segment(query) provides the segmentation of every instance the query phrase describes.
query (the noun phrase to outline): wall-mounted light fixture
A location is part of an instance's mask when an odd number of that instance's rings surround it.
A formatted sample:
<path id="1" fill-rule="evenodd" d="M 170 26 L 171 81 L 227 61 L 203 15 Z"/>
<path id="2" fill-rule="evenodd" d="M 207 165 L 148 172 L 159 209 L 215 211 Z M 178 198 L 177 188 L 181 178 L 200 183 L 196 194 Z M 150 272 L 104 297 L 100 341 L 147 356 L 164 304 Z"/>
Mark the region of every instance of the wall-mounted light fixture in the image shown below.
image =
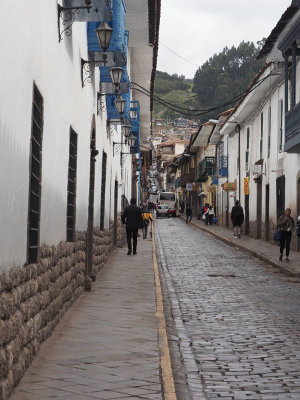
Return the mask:
<path id="1" fill-rule="evenodd" d="M 110 43 L 113 30 L 106 22 L 102 22 L 100 26 L 95 30 L 98 40 L 98 41 L 103 52 L 106 52 L 108 48 Z"/>
<path id="2" fill-rule="evenodd" d="M 113 30 L 106 22 L 102 22 L 100 26 L 95 30 L 100 46 L 103 52 L 99 54 L 101 54 L 102 59 L 98 60 L 88 61 L 81 58 L 81 69 L 82 87 L 87 83 L 91 83 L 92 78 L 94 74 L 94 67 L 105 66 L 107 62 L 109 53 L 106 52 L 109 46 Z"/>
<path id="3" fill-rule="evenodd" d="M 58 4 L 57 6 L 58 12 L 58 24 L 59 42 L 63 39 L 62 35 L 64 34 L 69 37 L 72 33 L 72 26 L 75 20 L 76 16 L 76 14 L 80 14 L 80 11 L 84 9 L 88 11 L 89 12 L 92 7 L 91 6 L 91 0 L 85 0 L 85 2 L 86 6 L 70 7 L 62 7 L 62 6 Z M 61 30 L 61 25 L 65 28 Z"/>
<path id="4" fill-rule="evenodd" d="M 125 110 L 126 100 L 122 97 L 119 95 L 118 95 L 114 102 L 118 112 L 120 115 L 122 121 L 123 118 L 123 114 Z"/>
<path id="5" fill-rule="evenodd" d="M 128 145 L 131 147 L 129 148 L 133 148 L 135 146 L 135 142 L 136 140 L 135 136 L 131 133 L 129 137 L 128 138 Z"/>
<path id="6" fill-rule="evenodd" d="M 131 127 L 131 126 L 126 120 L 123 126 L 123 132 L 124 136 L 126 139 L 129 138 Z"/>
<path id="7" fill-rule="evenodd" d="M 119 87 L 121 80 L 123 72 L 123 68 L 119 67 L 113 67 L 111 68 L 110 69 L 110 74 L 112 82 L 115 88 L 115 92 L 116 94 L 119 93 Z"/>

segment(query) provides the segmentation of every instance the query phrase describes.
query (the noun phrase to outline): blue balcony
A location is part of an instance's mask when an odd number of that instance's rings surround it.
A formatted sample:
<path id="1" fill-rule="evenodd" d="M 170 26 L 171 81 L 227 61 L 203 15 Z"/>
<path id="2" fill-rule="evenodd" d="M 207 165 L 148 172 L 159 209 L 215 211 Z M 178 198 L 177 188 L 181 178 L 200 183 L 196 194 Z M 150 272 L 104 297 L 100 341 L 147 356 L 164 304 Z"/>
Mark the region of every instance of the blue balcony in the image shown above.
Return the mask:
<path id="1" fill-rule="evenodd" d="M 220 156 L 218 161 L 218 175 L 219 177 L 228 176 L 228 160 L 227 156 Z"/>
<path id="2" fill-rule="evenodd" d="M 211 185 L 218 185 L 218 177 L 217 176 L 213 176 L 212 179 Z"/>
<path id="3" fill-rule="evenodd" d="M 300 153 L 300 101 L 290 110 L 286 113 L 285 118 L 285 142 L 284 151 L 291 153 Z"/>
<path id="4" fill-rule="evenodd" d="M 132 149 L 132 153 L 140 153 L 140 110 L 139 101 L 130 101 L 130 109 L 131 131 L 134 135 L 136 140 L 135 145 Z"/>

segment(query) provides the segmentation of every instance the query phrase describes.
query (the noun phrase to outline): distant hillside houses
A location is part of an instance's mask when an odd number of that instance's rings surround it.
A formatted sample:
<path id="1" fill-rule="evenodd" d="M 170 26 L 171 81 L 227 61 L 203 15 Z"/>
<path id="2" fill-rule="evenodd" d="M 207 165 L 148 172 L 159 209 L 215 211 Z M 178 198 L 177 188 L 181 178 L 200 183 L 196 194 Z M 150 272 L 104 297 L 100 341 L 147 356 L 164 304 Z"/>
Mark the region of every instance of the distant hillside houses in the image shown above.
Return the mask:
<path id="1" fill-rule="evenodd" d="M 173 120 L 170 124 L 174 127 L 175 127 L 179 129 L 198 128 L 199 127 L 199 123 L 196 121 L 191 120 L 182 118 L 180 118 Z M 163 126 L 161 125 L 167 124 L 167 121 L 163 121 L 165 120 L 158 118 L 154 118 L 153 117 L 152 122 L 158 126 Z"/>
<path id="2" fill-rule="evenodd" d="M 172 122 L 172 125 L 175 127 L 184 129 L 189 128 L 198 128 L 199 124 L 197 121 L 194 121 L 182 118 L 178 118 Z"/>

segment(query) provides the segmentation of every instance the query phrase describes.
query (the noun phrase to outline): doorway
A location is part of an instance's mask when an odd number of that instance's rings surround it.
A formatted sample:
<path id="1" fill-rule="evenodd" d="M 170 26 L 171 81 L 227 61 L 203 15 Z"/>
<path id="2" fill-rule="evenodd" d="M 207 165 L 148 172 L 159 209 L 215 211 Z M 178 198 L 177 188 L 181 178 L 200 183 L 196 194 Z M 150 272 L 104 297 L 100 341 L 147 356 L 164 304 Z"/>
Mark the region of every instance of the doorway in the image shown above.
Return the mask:
<path id="1" fill-rule="evenodd" d="M 269 230 L 270 226 L 269 217 L 269 184 L 267 184 L 266 187 L 265 208 L 265 240 L 268 241 L 269 241 Z"/>
<path id="2" fill-rule="evenodd" d="M 249 196 L 247 193 L 245 196 L 245 234 L 249 234 Z"/>
<path id="3" fill-rule="evenodd" d="M 262 178 L 260 177 L 255 180 L 255 181 L 257 185 L 257 205 L 256 226 L 256 237 L 257 239 L 261 239 L 261 234 L 262 214 Z"/>
<path id="4" fill-rule="evenodd" d="M 276 179 L 276 195 L 277 215 L 277 222 L 279 218 L 284 212 L 285 208 L 285 176 L 282 176 Z"/>
<path id="5" fill-rule="evenodd" d="M 297 186 L 297 212 L 296 217 L 297 219 L 300 214 L 300 172 L 298 173 Z M 300 237 L 296 236 L 296 250 L 299 251 L 300 251 Z M 296 223 L 298 222 L 296 221 L 295 221 Z"/>
<path id="6" fill-rule="evenodd" d="M 117 245 L 117 240 L 118 226 L 118 222 L 117 217 L 118 217 L 117 213 L 118 209 L 118 182 L 119 181 L 115 180 L 114 201 L 114 245 Z"/>

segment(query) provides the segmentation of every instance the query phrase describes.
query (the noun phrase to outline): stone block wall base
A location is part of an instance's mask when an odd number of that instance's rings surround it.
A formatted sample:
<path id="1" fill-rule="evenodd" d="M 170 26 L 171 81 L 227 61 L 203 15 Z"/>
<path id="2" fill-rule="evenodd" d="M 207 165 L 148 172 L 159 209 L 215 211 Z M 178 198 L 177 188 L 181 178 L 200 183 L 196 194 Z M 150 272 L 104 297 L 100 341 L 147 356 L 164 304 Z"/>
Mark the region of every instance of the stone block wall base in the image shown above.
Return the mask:
<path id="1" fill-rule="evenodd" d="M 7 400 L 12 390 L 18 383 L 31 363 L 38 351 L 41 343 L 48 338 L 66 311 L 79 296 L 86 290 L 90 290 L 92 286 L 92 278 L 84 275 L 86 259 L 86 232 L 77 232 L 75 242 L 62 242 L 55 246 L 41 246 L 41 260 L 36 264 L 32 264 L 12 269 L 8 272 L 0 274 L 0 400 Z M 114 248 L 113 241 L 113 224 L 109 229 L 102 231 L 94 229 L 93 272 L 95 276 L 107 261 Z M 118 247 L 124 242 L 125 231 L 119 220 Z"/>

